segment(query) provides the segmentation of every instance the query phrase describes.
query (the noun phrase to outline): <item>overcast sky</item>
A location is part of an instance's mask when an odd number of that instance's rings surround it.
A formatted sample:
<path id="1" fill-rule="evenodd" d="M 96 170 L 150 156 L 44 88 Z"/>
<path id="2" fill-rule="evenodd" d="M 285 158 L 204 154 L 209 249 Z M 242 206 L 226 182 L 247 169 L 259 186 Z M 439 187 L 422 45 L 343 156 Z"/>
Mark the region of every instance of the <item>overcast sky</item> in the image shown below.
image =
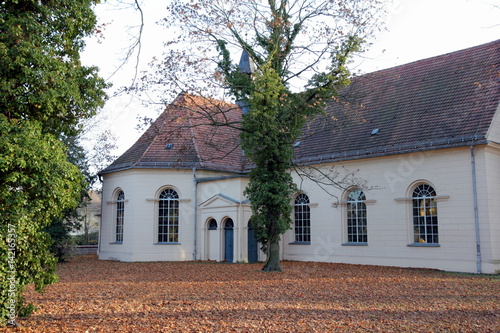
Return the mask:
<path id="1" fill-rule="evenodd" d="M 390 67 L 486 43 L 500 38 L 500 0 L 396 0 L 391 7 L 387 23 L 389 30 L 379 35 L 369 53 L 370 58 L 363 63 L 363 70 L 367 72 Z"/>
<path id="2" fill-rule="evenodd" d="M 394 0 L 389 9 L 389 14 L 386 21 L 388 31 L 379 34 L 370 49 L 357 64 L 356 70 L 366 73 L 486 43 L 500 38 L 500 0 Z M 139 22 L 138 12 L 119 9 L 112 6 L 113 0 L 109 0 L 96 6 L 99 22 L 108 24 L 103 32 L 104 38 L 98 43 L 96 38 L 89 40 L 82 58 L 86 65 L 97 65 L 101 70 L 101 76 L 108 79 L 120 64 L 130 43 L 130 34 L 134 34 L 134 29 L 130 29 Z M 103 111 L 107 118 L 102 120 L 102 129 L 109 129 L 117 136 L 120 149 L 116 154 L 121 154 L 139 138 L 140 133 L 134 129 L 137 123 L 137 114 L 156 117 L 158 111 L 153 108 L 144 108 L 137 99 L 130 96 L 109 99 Z M 145 70 L 152 57 L 161 55 L 162 45 L 168 34 L 154 23 L 165 16 L 165 0 L 145 0 L 143 6 L 146 25 L 144 30 L 141 60 L 141 68 Z M 133 65 L 129 64 L 109 79 L 115 88 L 130 84 L 133 76 Z"/>

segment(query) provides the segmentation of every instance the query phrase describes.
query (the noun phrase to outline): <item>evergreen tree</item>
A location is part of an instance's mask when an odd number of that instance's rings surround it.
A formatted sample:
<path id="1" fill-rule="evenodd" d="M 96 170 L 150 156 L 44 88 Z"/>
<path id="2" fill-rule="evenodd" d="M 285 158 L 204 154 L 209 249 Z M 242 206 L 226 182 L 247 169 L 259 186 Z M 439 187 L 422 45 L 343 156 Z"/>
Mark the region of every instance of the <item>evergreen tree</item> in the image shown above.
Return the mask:
<path id="1" fill-rule="evenodd" d="M 79 124 L 82 119 L 90 117 L 104 104 L 106 83 L 97 75 L 97 68 L 81 66 L 80 53 L 84 45 L 83 38 L 93 32 L 96 20 L 92 7 L 96 0 L 8 0 L 0 2 L 0 232 L 0 301 L 3 305 L 0 310 L 0 325 L 7 323 L 15 324 L 15 317 L 28 315 L 34 306 L 24 304 L 22 293 L 26 284 L 33 283 L 37 291 L 42 291 L 45 286 L 56 281 L 55 268 L 55 258 L 47 251 L 52 241 L 44 230 L 52 221 L 62 218 L 63 212 L 75 209 L 86 186 L 83 175 L 74 164 L 68 161 L 68 149 L 60 139 L 64 137 L 77 137 L 80 130 Z"/>
<path id="2" fill-rule="evenodd" d="M 42 291 L 45 286 L 56 281 L 55 268 L 56 259 L 49 253 L 49 247 L 52 243 L 50 236 L 44 230 L 54 219 L 61 218 L 63 211 L 77 206 L 83 178 L 77 167 L 67 161 L 64 145 L 51 134 L 44 134 L 38 122 L 9 120 L 4 115 L 0 115 L 0 230 L 2 237 L 0 244 L 0 298 L 3 305 L 0 311 L 0 323 L 15 323 L 15 316 L 26 316 L 33 310 L 33 306 L 24 304 L 22 293 L 26 285 L 33 283 L 37 291 Z"/>

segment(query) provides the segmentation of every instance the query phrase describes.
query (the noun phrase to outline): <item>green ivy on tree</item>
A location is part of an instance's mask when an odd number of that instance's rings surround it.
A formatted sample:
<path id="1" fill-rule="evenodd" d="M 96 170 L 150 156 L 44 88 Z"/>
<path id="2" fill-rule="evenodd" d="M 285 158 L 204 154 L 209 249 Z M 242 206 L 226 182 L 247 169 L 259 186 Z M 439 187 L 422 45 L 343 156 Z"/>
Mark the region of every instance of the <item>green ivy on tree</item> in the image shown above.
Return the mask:
<path id="1" fill-rule="evenodd" d="M 238 127 L 233 122 L 225 124 L 241 130 L 241 141 L 233 142 L 234 147 L 241 143 L 247 158 L 253 165 L 248 186 L 244 192 L 250 201 L 252 209 L 252 223 L 256 236 L 267 256 L 264 271 L 280 271 L 279 252 L 279 241 L 284 232 L 292 227 L 292 197 L 298 190 L 292 179 L 293 161 L 293 145 L 306 121 L 323 112 L 327 101 L 332 101 L 338 89 L 348 84 L 350 75 L 347 66 L 351 55 L 359 51 L 365 39 L 371 36 L 380 25 L 386 0 L 361 1 L 353 0 L 270 0 L 254 1 L 232 0 L 171 0 L 168 6 L 169 15 L 163 21 L 167 28 L 175 30 L 179 36 L 168 41 L 164 58 L 159 61 L 154 78 L 149 78 L 142 89 L 149 89 L 155 82 L 158 87 L 166 87 L 162 97 L 171 92 L 186 92 L 211 98 L 222 98 L 248 109 Z M 224 110 L 220 110 L 220 117 L 213 116 L 213 110 L 203 111 L 192 109 L 193 117 L 205 117 L 208 125 L 223 126 Z M 242 51 L 249 57 L 250 68 L 239 68 L 237 61 Z"/>
<path id="2" fill-rule="evenodd" d="M 281 271 L 279 255 L 279 243 L 281 235 L 291 228 L 292 222 L 291 215 L 292 211 L 291 198 L 298 190 L 290 171 L 293 167 L 292 161 L 294 156 L 293 144 L 298 138 L 307 118 L 322 111 L 328 98 L 332 96 L 336 89 L 349 83 L 349 71 L 344 67 L 349 54 L 358 50 L 360 40 L 353 37 L 347 40 L 340 51 L 335 57 L 336 64 L 332 68 L 332 72 L 319 76 L 315 76 L 310 82 L 309 89 L 301 93 L 294 93 L 287 89 L 279 72 L 283 65 L 272 58 L 261 65 L 253 75 L 250 92 L 244 96 L 251 111 L 243 116 L 241 139 L 241 145 L 248 159 L 255 164 L 250 174 L 250 181 L 245 192 L 250 201 L 252 209 L 252 222 L 257 240 L 262 244 L 262 249 L 268 255 L 263 271 Z"/>
<path id="3" fill-rule="evenodd" d="M 268 260 L 264 270 L 279 271 L 279 241 L 282 234 L 289 229 L 292 222 L 290 199 L 292 195 L 297 189 L 290 173 L 291 163 L 293 156 L 292 141 L 297 132 L 297 128 L 289 128 L 290 120 L 294 122 L 293 111 L 284 104 L 287 91 L 275 69 L 271 68 L 271 63 L 265 63 L 255 74 L 253 83 L 254 89 L 249 97 L 250 112 L 244 116 L 242 137 L 242 146 L 248 159 L 256 164 L 250 174 L 250 182 L 245 191 L 250 201 L 252 209 L 252 222 L 257 240 L 263 245 L 264 252 L 268 254 Z"/>

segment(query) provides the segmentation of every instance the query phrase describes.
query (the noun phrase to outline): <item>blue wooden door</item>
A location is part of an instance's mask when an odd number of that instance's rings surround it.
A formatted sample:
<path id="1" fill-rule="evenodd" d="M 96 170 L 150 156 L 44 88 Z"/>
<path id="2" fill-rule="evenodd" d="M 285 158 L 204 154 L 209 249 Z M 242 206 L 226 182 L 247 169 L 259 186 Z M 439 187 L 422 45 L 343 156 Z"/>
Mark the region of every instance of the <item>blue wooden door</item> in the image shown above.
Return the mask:
<path id="1" fill-rule="evenodd" d="M 258 260 L 258 244 L 254 234 L 254 230 L 250 222 L 249 221 L 248 226 L 248 261 L 251 262 L 257 262 Z"/>
<path id="2" fill-rule="evenodd" d="M 224 233 L 225 234 L 224 259 L 227 262 L 233 262 L 234 258 L 234 225 L 232 220 L 228 219 L 225 224 Z"/>

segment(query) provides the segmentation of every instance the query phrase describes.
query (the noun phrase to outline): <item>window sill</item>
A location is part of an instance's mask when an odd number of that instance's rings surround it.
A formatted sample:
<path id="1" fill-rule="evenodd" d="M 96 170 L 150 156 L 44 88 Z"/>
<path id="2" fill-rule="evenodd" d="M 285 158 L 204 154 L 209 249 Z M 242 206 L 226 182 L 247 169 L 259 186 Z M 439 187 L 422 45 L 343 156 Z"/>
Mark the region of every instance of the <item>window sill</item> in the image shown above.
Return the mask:
<path id="1" fill-rule="evenodd" d="M 156 242 L 158 243 L 154 243 L 154 245 L 182 245 L 181 243 L 177 242 Z"/>
<path id="2" fill-rule="evenodd" d="M 436 243 L 413 243 L 406 246 L 411 247 L 440 247 L 440 244 Z"/>
<path id="3" fill-rule="evenodd" d="M 368 243 L 366 242 L 349 242 L 341 244 L 343 246 L 368 246 Z"/>
<path id="4" fill-rule="evenodd" d="M 296 241 L 289 243 L 289 245 L 309 245 L 312 243 L 309 241 Z"/>
<path id="5" fill-rule="evenodd" d="M 123 242 L 110 242 L 112 243 L 108 243 L 111 244 L 123 244 Z"/>

